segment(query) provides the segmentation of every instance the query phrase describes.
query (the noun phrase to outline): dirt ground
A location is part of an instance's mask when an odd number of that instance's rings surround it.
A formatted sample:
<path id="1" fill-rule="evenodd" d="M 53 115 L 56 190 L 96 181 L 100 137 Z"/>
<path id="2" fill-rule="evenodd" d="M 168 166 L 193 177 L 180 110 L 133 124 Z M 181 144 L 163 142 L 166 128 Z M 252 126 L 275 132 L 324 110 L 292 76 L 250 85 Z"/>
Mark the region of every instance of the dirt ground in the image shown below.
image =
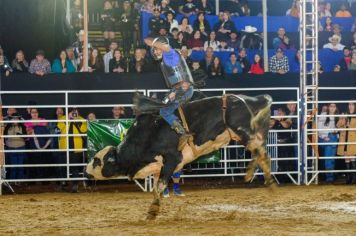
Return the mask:
<path id="1" fill-rule="evenodd" d="M 246 187 L 210 188 L 191 186 L 183 186 L 187 197 L 171 197 L 163 200 L 160 214 L 154 222 L 145 220 L 147 210 L 152 198 L 151 193 L 144 193 L 132 188 L 128 190 L 120 186 L 108 191 L 86 192 L 76 194 L 66 193 L 45 193 L 8 195 L 0 196 L 0 235 L 147 235 L 294 235 L 356 235 L 356 186 L 332 185 L 322 186 L 291 186 L 279 187 L 275 193 L 264 187 Z"/>

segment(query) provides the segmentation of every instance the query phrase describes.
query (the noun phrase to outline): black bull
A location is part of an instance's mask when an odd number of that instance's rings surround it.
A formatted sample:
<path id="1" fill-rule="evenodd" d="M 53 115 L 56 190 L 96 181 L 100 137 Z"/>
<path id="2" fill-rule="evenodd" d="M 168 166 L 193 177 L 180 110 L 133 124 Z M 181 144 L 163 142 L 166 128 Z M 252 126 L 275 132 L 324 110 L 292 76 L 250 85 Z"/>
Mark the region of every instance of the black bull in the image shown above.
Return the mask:
<path id="1" fill-rule="evenodd" d="M 228 144 L 231 140 L 235 140 L 244 145 L 252 154 L 252 160 L 249 165 L 245 180 L 250 181 L 257 165 L 261 166 L 267 184 L 273 183 L 270 173 L 270 164 L 266 149 L 266 141 L 269 129 L 271 98 L 268 94 L 255 97 L 229 94 L 222 97 L 211 97 L 191 102 L 183 106 L 184 113 L 190 130 L 194 137 L 195 151 L 187 144 L 181 152 L 177 150 L 179 136 L 169 126 L 165 121 L 156 114 L 142 114 L 137 116 L 136 120 L 118 147 L 109 146 L 98 152 L 87 166 L 86 173 L 98 179 L 106 179 L 121 176 L 128 176 L 132 179 L 144 178 L 152 174 L 155 178 L 154 191 L 154 200 L 149 211 L 149 216 L 153 218 L 159 213 L 160 195 L 173 173 L 182 169 L 184 165 L 196 160 L 200 156 L 207 154 Z"/>

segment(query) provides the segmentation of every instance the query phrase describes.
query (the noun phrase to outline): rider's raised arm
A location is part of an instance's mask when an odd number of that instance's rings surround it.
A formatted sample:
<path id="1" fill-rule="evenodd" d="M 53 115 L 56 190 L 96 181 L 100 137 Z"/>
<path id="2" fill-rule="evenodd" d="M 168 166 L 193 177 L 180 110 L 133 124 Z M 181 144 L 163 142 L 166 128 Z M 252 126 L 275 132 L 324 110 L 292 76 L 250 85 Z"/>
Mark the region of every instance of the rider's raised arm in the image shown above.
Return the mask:
<path id="1" fill-rule="evenodd" d="M 167 52 L 170 51 L 171 47 L 167 44 L 162 43 L 156 40 L 159 38 L 152 38 L 148 37 L 150 38 L 145 38 L 144 40 L 147 45 L 151 47 L 155 47 L 162 50 L 163 51 Z"/>

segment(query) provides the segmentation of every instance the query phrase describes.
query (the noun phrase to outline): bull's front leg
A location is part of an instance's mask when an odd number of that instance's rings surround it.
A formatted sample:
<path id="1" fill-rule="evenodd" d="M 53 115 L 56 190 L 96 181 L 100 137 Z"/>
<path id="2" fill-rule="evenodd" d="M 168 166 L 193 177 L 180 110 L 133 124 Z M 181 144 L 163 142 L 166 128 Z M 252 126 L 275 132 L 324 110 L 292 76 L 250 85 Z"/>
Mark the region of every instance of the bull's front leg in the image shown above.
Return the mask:
<path id="1" fill-rule="evenodd" d="M 160 174 L 160 172 L 158 172 L 153 174 L 154 183 L 153 184 L 153 194 L 154 198 L 152 202 L 148 211 L 148 214 L 147 219 L 152 220 L 154 220 L 158 214 L 159 213 L 160 203 L 160 192 L 158 186 L 158 182 Z"/>

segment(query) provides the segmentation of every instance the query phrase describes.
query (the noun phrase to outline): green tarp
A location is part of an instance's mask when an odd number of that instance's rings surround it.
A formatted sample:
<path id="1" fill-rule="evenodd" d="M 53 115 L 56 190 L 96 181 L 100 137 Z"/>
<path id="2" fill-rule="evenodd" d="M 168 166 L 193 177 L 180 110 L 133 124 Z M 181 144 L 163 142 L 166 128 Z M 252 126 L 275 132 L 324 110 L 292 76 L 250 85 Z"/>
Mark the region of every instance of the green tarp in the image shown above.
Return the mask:
<path id="1" fill-rule="evenodd" d="M 121 119 L 119 120 L 97 120 L 88 122 L 88 143 L 87 141 L 88 147 L 88 159 L 91 160 L 98 151 L 109 145 L 116 146 L 122 141 L 127 131 L 134 121 L 133 119 Z M 219 162 L 220 158 L 220 151 L 216 151 L 212 153 L 201 157 L 195 162 L 200 164 L 207 163 L 215 163 Z"/>

